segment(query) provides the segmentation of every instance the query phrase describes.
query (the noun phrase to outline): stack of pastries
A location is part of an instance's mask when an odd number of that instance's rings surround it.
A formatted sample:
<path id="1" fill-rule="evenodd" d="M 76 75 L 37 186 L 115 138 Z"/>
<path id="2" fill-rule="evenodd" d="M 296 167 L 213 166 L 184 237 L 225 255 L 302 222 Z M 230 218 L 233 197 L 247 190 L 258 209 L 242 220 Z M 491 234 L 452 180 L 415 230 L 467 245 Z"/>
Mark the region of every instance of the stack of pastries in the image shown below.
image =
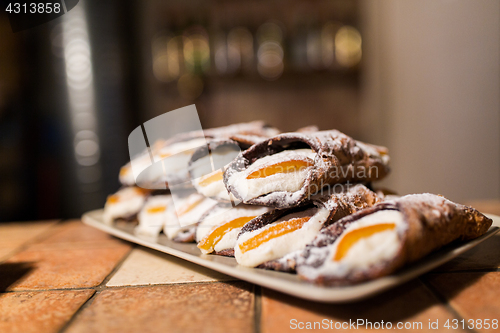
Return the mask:
<path id="1" fill-rule="evenodd" d="M 118 192 L 108 197 L 104 211 L 104 222 L 110 224 L 117 220 L 138 222 L 135 231 L 139 234 L 155 236 L 162 232 L 170 239 L 177 242 L 196 242 L 202 254 L 233 256 L 240 265 L 296 273 L 300 278 L 322 285 L 341 285 L 357 283 L 390 274 L 408 264 L 453 241 L 473 239 L 485 233 L 493 221 L 472 208 L 457 204 L 435 194 L 413 194 L 400 197 L 373 190 L 373 183 L 386 177 L 390 171 L 388 150 L 384 147 L 360 142 L 336 130 L 320 131 L 314 126 L 305 127 L 294 132 L 284 133 L 259 121 L 181 134 L 169 140 L 160 140 L 151 146 L 148 153 L 135 158 L 121 169 L 119 178 L 123 186 Z M 144 171 L 138 178 L 132 174 L 131 164 L 147 163 L 147 155 L 160 159 L 173 156 L 164 167 Z M 136 186 L 136 180 L 140 178 L 142 184 L 152 185 L 146 189 Z"/>

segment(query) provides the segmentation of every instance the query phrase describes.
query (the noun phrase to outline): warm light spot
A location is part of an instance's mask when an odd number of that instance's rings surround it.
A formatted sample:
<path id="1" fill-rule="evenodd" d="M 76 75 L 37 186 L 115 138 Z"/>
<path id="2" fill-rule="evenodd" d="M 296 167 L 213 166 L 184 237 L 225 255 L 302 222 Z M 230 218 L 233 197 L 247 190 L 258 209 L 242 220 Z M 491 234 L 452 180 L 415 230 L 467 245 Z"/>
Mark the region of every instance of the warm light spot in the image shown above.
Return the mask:
<path id="1" fill-rule="evenodd" d="M 204 198 L 201 196 L 197 198 L 197 199 L 190 203 L 188 203 L 184 206 L 182 207 L 178 210 L 177 211 L 178 216 L 181 216 L 189 212 L 197 206 Z"/>
<path id="2" fill-rule="evenodd" d="M 209 251 L 216 245 L 225 234 L 234 229 L 243 227 L 249 221 L 257 216 L 243 216 L 245 217 L 240 217 L 223 224 L 215 228 L 198 243 L 198 248 L 203 249 Z"/>
<path id="3" fill-rule="evenodd" d="M 304 217 L 300 218 L 296 218 L 276 224 L 240 244 L 239 247 L 242 253 L 252 250 L 256 248 L 266 242 L 270 240 L 284 235 L 299 229 L 311 218 L 309 217 Z"/>
<path id="4" fill-rule="evenodd" d="M 289 160 L 291 161 L 286 161 L 271 165 L 262 169 L 257 170 L 253 172 L 246 177 L 248 179 L 262 178 L 270 176 L 279 173 L 288 173 L 300 170 L 303 168 L 308 167 L 313 165 L 313 163 L 309 161 L 299 160 Z"/>
<path id="5" fill-rule="evenodd" d="M 117 203 L 119 200 L 119 196 L 117 195 L 110 195 L 112 196 L 108 196 L 107 201 L 107 203 L 112 204 Z"/>
<path id="6" fill-rule="evenodd" d="M 347 253 L 352 246 L 357 242 L 363 238 L 367 238 L 377 233 L 385 231 L 395 229 L 395 223 L 384 223 L 382 224 L 372 225 L 359 228 L 349 232 L 341 239 L 337 247 L 337 250 L 333 259 L 335 261 L 341 260 Z"/>
<path id="7" fill-rule="evenodd" d="M 339 64 L 346 67 L 350 67 L 355 65 L 359 63 L 361 59 L 362 55 L 362 38 L 358 30 L 353 27 L 349 26 L 344 26 L 337 31 L 335 38 L 335 52 L 336 58 Z"/>
<path id="8" fill-rule="evenodd" d="M 164 212 L 166 210 L 166 206 L 155 206 L 147 209 L 147 213 L 152 214 Z"/>
<path id="9" fill-rule="evenodd" d="M 198 184 L 200 186 L 205 187 L 215 182 L 220 181 L 223 179 L 223 175 L 222 170 L 219 170 L 200 178 L 200 180 Z"/>

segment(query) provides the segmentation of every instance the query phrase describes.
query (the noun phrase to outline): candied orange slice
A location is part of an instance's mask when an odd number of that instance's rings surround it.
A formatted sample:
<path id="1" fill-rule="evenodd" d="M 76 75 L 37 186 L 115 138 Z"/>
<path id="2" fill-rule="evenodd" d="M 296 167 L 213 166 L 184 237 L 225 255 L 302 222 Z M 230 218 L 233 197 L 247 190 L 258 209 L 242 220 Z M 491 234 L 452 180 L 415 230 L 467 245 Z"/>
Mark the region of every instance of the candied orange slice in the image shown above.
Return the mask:
<path id="1" fill-rule="evenodd" d="M 255 171 L 250 174 L 245 178 L 250 179 L 263 178 L 279 173 L 288 173 L 296 171 L 309 166 L 313 165 L 313 163 L 309 161 L 301 160 L 288 160 L 271 165 Z"/>
<path id="2" fill-rule="evenodd" d="M 164 212 L 166 210 L 166 206 L 154 206 L 147 209 L 147 213 L 153 214 L 158 213 Z"/>
<path id="3" fill-rule="evenodd" d="M 218 170 L 216 171 L 211 173 L 205 176 L 201 177 L 201 179 L 198 184 L 200 186 L 205 187 L 217 181 L 221 181 L 223 179 L 223 175 L 222 170 Z"/>
<path id="4" fill-rule="evenodd" d="M 178 216 L 181 216 L 187 213 L 196 207 L 204 198 L 200 196 L 200 197 L 193 201 L 194 202 L 189 203 L 185 206 L 181 207 L 180 208 L 177 212 Z"/>
<path id="5" fill-rule="evenodd" d="M 130 169 L 128 166 L 125 166 L 121 168 L 119 173 L 121 177 L 122 176 L 125 176 L 127 173 L 128 175 L 128 173 Z"/>
<path id="6" fill-rule="evenodd" d="M 276 238 L 292 232 L 301 228 L 311 217 L 304 217 L 300 218 L 294 218 L 287 221 L 281 222 L 272 226 L 253 237 L 245 241 L 241 244 L 239 246 L 242 253 L 252 250 L 256 248 L 266 242 L 274 238 Z"/>
<path id="7" fill-rule="evenodd" d="M 107 199 L 107 203 L 113 204 L 118 202 L 120 200 L 118 195 L 109 195 Z"/>
<path id="8" fill-rule="evenodd" d="M 383 224 L 372 225 L 359 228 L 349 232 L 341 239 L 337 247 L 337 250 L 333 259 L 334 261 L 338 261 L 345 257 L 350 248 L 357 242 L 363 238 L 367 238 L 377 233 L 385 231 L 395 229 L 395 223 L 381 223 Z"/>
<path id="9" fill-rule="evenodd" d="M 220 240 L 225 234 L 234 229 L 243 227 L 246 223 L 257 216 L 243 216 L 245 217 L 240 217 L 223 224 L 216 227 L 199 242 L 197 246 L 201 249 L 208 251 L 214 247 Z"/>
<path id="10" fill-rule="evenodd" d="M 137 194 L 142 195 L 146 195 L 150 193 L 152 191 L 149 189 L 147 189 L 139 187 L 134 187 L 134 190 Z"/>

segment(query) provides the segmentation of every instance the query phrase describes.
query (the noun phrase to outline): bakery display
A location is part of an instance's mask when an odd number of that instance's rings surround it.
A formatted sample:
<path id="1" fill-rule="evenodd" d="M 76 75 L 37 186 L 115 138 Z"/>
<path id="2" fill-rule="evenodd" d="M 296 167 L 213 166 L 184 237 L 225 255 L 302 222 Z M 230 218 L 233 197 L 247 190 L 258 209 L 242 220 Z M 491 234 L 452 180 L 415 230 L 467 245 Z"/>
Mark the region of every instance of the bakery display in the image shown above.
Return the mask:
<path id="1" fill-rule="evenodd" d="M 135 222 L 135 235 L 155 237 L 162 233 L 171 241 L 184 243 L 194 242 L 202 255 L 217 255 L 231 257 L 241 266 L 295 273 L 302 279 L 319 285 L 330 286 L 360 283 L 390 274 L 451 242 L 479 237 L 487 231 L 492 221 L 474 209 L 454 203 L 440 196 L 429 194 L 417 194 L 400 197 L 393 190 L 373 189 L 372 183 L 385 178 L 389 172 L 389 156 L 387 148 L 358 141 L 336 130 L 320 131 L 314 126 L 307 126 L 291 133 L 284 133 L 259 121 L 176 135 L 168 140 L 159 140 L 146 151 L 121 168 L 119 178 L 123 187 L 106 200 L 103 218 L 106 225 L 118 220 Z M 142 172 L 135 175 L 136 167 Z"/>

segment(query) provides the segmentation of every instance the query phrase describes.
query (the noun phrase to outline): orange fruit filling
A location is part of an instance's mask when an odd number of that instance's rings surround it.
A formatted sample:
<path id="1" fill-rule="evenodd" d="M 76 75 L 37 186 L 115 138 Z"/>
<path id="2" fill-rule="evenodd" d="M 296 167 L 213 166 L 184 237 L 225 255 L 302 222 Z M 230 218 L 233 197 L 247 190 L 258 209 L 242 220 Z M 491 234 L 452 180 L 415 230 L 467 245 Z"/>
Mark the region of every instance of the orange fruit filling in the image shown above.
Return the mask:
<path id="1" fill-rule="evenodd" d="M 283 161 L 255 171 L 250 174 L 245 178 L 250 179 L 263 178 L 279 173 L 288 173 L 296 171 L 306 167 L 312 166 L 313 164 L 312 162 L 303 160 L 290 160 L 288 161 Z"/>
<path id="2" fill-rule="evenodd" d="M 119 196 L 117 195 L 109 195 L 107 199 L 107 203 L 113 204 L 118 202 L 119 200 Z"/>
<path id="3" fill-rule="evenodd" d="M 223 179 L 223 175 L 222 170 L 218 170 L 214 172 L 202 177 L 198 184 L 200 186 L 205 187 L 217 181 L 221 181 Z"/>
<path id="4" fill-rule="evenodd" d="M 311 217 L 304 217 L 300 218 L 294 218 L 274 225 L 240 244 L 239 247 L 242 253 L 252 250 L 256 248 L 266 242 L 270 240 L 284 235 L 292 232 L 301 228 Z"/>
<path id="5" fill-rule="evenodd" d="M 359 228 L 349 232 L 341 239 L 337 247 L 337 250 L 334 256 L 333 260 L 338 261 L 345 257 L 345 256 L 351 247 L 360 240 L 364 238 L 367 238 L 377 233 L 385 231 L 395 229 L 395 223 L 381 223 L 383 224 L 372 225 Z"/>
<path id="6" fill-rule="evenodd" d="M 155 206 L 147 209 L 147 213 L 153 214 L 158 213 L 164 212 L 166 210 L 166 206 Z"/>
<path id="7" fill-rule="evenodd" d="M 121 175 L 119 176 L 124 176 L 129 172 L 129 168 L 130 167 L 126 166 L 121 168 L 119 174 Z"/>
<path id="8" fill-rule="evenodd" d="M 236 228 L 240 228 L 244 226 L 244 225 L 257 216 L 246 216 L 240 217 L 235 219 L 216 227 L 199 242 L 197 246 L 201 249 L 208 251 L 214 247 L 226 233 Z"/>
<path id="9" fill-rule="evenodd" d="M 182 207 L 178 210 L 177 211 L 178 216 L 181 216 L 187 213 L 196 207 L 203 199 L 201 196 L 195 200 L 191 203 L 187 204 L 187 205 Z"/>

